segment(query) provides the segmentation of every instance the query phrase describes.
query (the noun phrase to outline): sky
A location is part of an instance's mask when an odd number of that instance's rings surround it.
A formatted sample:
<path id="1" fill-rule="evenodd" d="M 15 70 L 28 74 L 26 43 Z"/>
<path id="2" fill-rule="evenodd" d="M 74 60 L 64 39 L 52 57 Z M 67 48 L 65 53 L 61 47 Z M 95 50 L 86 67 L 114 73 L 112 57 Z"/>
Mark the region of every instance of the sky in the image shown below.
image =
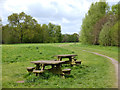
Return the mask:
<path id="1" fill-rule="evenodd" d="M 37 20 L 39 24 L 48 24 L 50 22 L 57 25 L 61 25 L 61 30 L 62 34 L 68 34 L 79 33 L 81 28 L 83 17 L 84 19 L 85 15 L 88 11 L 92 2 L 100 1 L 98 0 L 0 0 L 0 15 L 2 19 L 2 23 L 3 25 L 8 24 L 7 17 L 12 14 L 15 13 L 25 12 L 27 15 L 31 15 L 33 18 Z M 107 0 L 107 1 L 109 5 L 113 5 L 120 1 L 118 0 Z"/>

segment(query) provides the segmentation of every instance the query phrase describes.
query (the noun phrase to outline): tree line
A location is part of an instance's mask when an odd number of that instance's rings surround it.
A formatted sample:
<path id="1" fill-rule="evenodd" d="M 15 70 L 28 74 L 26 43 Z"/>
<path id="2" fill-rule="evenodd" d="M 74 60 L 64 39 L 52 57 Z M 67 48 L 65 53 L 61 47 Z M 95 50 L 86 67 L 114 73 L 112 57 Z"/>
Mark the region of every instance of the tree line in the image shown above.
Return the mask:
<path id="1" fill-rule="evenodd" d="M 120 34 L 120 29 L 118 29 L 118 24 L 120 23 L 120 19 L 117 17 L 120 15 L 118 11 L 118 8 L 120 5 L 119 3 L 110 7 L 107 2 L 103 2 L 99 1 L 100 2 L 93 3 L 91 4 L 90 9 L 89 9 L 87 14 L 86 14 L 84 19 L 83 20 L 80 33 L 80 42 L 84 43 L 85 44 L 101 45 L 108 46 L 119 46 L 120 44 L 119 37 L 118 37 Z"/>
<path id="2" fill-rule="evenodd" d="M 59 25 L 57 25 L 50 23 L 48 25 L 46 24 L 42 24 L 42 25 L 37 22 L 37 20 L 35 20 L 32 16 L 28 15 L 23 12 L 22 12 L 18 14 L 16 13 L 11 14 L 13 15 L 8 16 L 8 22 L 10 23 L 3 26 L 2 27 L 2 43 L 8 43 L 6 44 L 13 43 L 52 43 L 69 42 L 78 42 L 78 38 L 79 38 L 78 34 L 76 34 L 76 33 L 72 35 L 66 34 L 62 34 L 61 31 L 61 26 Z"/>

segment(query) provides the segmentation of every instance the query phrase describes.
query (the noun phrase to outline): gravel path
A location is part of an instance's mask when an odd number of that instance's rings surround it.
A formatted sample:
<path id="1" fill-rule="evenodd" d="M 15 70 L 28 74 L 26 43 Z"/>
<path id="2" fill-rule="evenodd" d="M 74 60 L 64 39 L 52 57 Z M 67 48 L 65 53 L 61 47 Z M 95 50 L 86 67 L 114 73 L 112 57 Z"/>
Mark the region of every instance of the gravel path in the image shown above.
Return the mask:
<path id="1" fill-rule="evenodd" d="M 108 58 L 114 66 L 115 67 L 115 72 L 116 72 L 116 82 L 115 85 L 116 85 L 116 87 L 120 87 L 120 85 L 118 85 L 118 80 L 120 82 L 120 78 L 118 79 L 118 75 L 120 75 L 120 74 L 118 74 L 118 61 L 112 58 L 105 55 L 103 55 L 95 52 L 90 52 L 90 51 L 82 50 L 90 53 L 92 53 L 96 55 L 102 56 L 102 57 Z M 120 72 L 119 72 L 120 73 Z"/>

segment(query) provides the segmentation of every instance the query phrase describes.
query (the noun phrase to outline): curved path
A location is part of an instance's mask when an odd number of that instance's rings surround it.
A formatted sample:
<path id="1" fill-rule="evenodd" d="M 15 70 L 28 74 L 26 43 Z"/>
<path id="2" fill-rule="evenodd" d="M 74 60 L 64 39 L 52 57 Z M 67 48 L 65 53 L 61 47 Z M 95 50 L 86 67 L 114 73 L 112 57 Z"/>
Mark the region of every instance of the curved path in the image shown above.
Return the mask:
<path id="1" fill-rule="evenodd" d="M 112 58 L 105 55 L 100 54 L 95 52 L 89 52 L 91 51 L 82 50 L 84 51 L 95 54 L 96 55 L 98 55 L 109 59 L 114 66 L 115 67 L 116 77 L 116 83 L 115 84 L 117 88 L 119 86 L 120 87 L 118 84 L 118 61 Z M 120 80 L 119 79 L 119 81 L 120 81 Z"/>

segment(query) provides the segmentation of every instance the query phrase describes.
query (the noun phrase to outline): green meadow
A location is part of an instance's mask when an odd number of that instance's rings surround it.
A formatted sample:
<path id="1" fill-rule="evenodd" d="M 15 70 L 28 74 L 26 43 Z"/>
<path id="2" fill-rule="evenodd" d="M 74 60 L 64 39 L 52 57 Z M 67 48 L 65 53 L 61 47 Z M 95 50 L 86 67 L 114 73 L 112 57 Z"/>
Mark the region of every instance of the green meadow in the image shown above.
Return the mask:
<path id="1" fill-rule="evenodd" d="M 49 44 L 8 44 L 2 45 L 2 88 L 109 88 L 116 87 L 115 82 L 116 82 L 115 77 L 115 72 L 113 64 L 111 63 L 109 59 L 87 52 L 83 51 L 84 50 L 90 51 L 93 52 L 98 52 L 98 53 L 106 55 L 115 59 L 118 60 L 118 49 L 117 47 L 107 46 L 109 47 L 90 45 L 84 45 L 80 43 L 53 43 Z M 30 63 L 31 61 L 42 60 L 55 60 L 56 58 L 52 56 L 56 55 L 60 55 L 58 54 L 77 54 L 78 56 L 76 57 L 77 59 L 82 61 L 82 64 L 78 66 L 74 66 L 72 67 L 69 65 L 62 65 L 62 69 L 69 68 L 71 69 L 71 73 L 70 75 L 66 75 L 65 78 L 63 78 L 59 75 L 53 74 L 49 72 L 46 72 L 41 75 L 36 77 L 35 74 L 33 74 L 29 75 L 26 69 L 26 67 L 36 66 L 34 64 Z M 24 83 L 17 83 L 17 81 L 23 81 L 24 79 Z"/>

